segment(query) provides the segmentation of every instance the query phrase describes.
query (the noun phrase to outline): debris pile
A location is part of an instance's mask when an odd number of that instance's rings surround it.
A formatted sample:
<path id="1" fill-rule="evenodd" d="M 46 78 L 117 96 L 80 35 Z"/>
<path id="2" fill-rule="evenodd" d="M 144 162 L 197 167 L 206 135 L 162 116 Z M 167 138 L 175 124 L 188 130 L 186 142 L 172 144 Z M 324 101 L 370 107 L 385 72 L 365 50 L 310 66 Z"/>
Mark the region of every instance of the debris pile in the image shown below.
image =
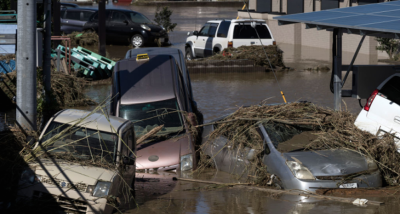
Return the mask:
<path id="1" fill-rule="evenodd" d="M 235 112 L 229 116 L 215 124 L 216 128 L 210 135 L 208 141 L 203 144 L 202 148 L 214 141 L 220 136 L 226 136 L 229 140 L 225 146 L 235 149 L 236 148 L 245 149 L 246 147 L 256 150 L 256 158 L 254 158 L 249 167 L 248 181 L 258 185 L 265 185 L 269 180 L 270 176 L 266 170 L 266 166 L 262 164 L 263 148 L 263 142 L 260 136 L 257 132 L 257 127 L 261 122 L 265 126 L 272 125 L 295 126 L 304 130 L 313 131 L 317 138 L 303 148 L 306 150 L 335 149 L 347 149 L 356 152 L 374 160 L 380 169 L 385 180 L 388 185 L 398 185 L 400 181 L 400 155 L 397 151 L 394 141 L 393 136 L 388 134 L 379 139 L 375 136 L 369 133 L 358 129 L 354 124 L 356 117 L 347 111 L 335 111 L 313 105 L 309 103 L 289 103 L 291 104 L 253 106 L 240 108 Z M 199 169 L 212 166 L 214 161 L 202 153 L 199 165 Z"/>
<path id="2" fill-rule="evenodd" d="M 96 32 L 73 32 L 70 34 L 64 35 L 69 37 L 71 41 L 71 47 L 76 47 L 81 46 L 85 47 L 92 46 L 96 46 L 96 48 L 99 44 L 99 38 Z M 66 43 L 65 45 L 63 41 L 63 44 L 65 47 Z"/>
<path id="3" fill-rule="evenodd" d="M 221 52 L 207 58 L 195 59 L 197 61 L 223 60 L 221 61 L 230 60 L 245 59 L 254 61 L 255 65 L 264 67 L 267 69 L 271 69 L 262 46 L 240 46 L 242 47 L 234 48 L 230 47 L 225 49 Z M 264 47 L 267 54 L 271 63 L 274 68 L 279 68 L 283 69 L 286 68 L 283 61 L 283 51 L 279 49 L 277 45 L 271 45 Z"/>

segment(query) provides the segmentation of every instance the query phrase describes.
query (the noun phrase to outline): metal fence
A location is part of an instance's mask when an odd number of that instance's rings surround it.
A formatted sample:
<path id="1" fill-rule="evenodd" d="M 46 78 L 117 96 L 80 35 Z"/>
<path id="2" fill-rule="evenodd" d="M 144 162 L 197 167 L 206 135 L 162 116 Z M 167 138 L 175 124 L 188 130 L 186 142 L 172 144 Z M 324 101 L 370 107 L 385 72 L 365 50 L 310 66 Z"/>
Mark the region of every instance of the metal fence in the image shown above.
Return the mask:
<path id="1" fill-rule="evenodd" d="M 233 73 L 238 72 L 236 73 L 257 72 L 265 72 L 265 68 L 260 66 L 256 66 L 254 61 L 252 60 L 211 60 L 207 61 L 189 61 L 185 64 L 187 64 L 188 71 L 191 73 Z"/>

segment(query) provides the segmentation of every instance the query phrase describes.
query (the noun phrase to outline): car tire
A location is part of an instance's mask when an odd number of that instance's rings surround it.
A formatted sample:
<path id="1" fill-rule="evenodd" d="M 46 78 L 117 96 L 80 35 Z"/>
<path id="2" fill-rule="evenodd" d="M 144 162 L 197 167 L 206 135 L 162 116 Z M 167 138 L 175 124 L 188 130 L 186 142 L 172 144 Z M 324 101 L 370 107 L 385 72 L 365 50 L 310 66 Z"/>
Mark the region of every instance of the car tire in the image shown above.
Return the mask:
<path id="1" fill-rule="evenodd" d="M 144 44 L 144 39 L 142 35 L 138 34 L 137 34 L 133 36 L 132 35 L 131 41 L 131 45 L 132 43 L 133 47 L 142 47 Z"/>
<path id="2" fill-rule="evenodd" d="M 185 52 L 185 59 L 189 61 L 194 59 L 193 54 L 190 47 L 186 47 Z"/>
<path id="3" fill-rule="evenodd" d="M 220 53 L 220 49 L 218 48 L 214 48 L 213 53 L 213 55 L 219 54 Z"/>

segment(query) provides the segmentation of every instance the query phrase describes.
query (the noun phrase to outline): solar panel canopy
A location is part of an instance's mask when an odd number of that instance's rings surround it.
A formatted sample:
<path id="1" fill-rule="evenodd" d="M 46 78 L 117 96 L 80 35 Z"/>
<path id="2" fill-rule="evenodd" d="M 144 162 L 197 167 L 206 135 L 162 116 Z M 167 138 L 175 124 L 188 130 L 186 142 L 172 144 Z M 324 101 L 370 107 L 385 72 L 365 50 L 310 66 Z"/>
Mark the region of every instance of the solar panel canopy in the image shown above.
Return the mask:
<path id="1" fill-rule="evenodd" d="M 350 30 L 361 30 L 360 33 L 370 32 L 389 33 L 394 34 L 397 39 L 400 34 L 400 1 L 392 1 L 388 2 L 350 7 L 334 9 L 305 13 L 273 17 L 278 21 L 280 25 L 298 23 L 304 23 L 310 26 L 316 26 L 323 29 L 330 28 L 342 28 Z"/>

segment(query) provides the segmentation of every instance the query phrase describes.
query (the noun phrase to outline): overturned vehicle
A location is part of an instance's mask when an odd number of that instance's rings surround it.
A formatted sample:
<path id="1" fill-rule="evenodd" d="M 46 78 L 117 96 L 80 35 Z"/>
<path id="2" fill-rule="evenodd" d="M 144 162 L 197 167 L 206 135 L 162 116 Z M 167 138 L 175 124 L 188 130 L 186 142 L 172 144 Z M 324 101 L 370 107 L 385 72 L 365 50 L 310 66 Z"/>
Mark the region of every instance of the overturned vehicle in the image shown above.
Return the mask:
<path id="1" fill-rule="evenodd" d="M 112 213 L 113 209 L 129 202 L 135 178 L 135 157 L 136 147 L 133 124 L 129 121 L 119 118 L 86 111 L 69 109 L 61 111 L 51 118 L 41 134 L 40 139 L 31 152 L 27 153 L 24 158 L 29 166 L 22 174 L 19 184 L 18 200 L 23 203 L 34 206 L 46 206 L 45 213 Z"/>
<path id="2" fill-rule="evenodd" d="M 241 178 L 258 185 L 272 185 L 279 188 L 307 190 L 313 192 L 320 188 L 372 188 L 381 187 L 383 183 L 382 174 L 374 154 L 368 155 L 358 142 L 365 140 L 372 144 L 378 140 L 371 135 L 364 138 L 358 138 L 359 135 L 366 135 L 363 131 L 357 129 L 353 124 L 355 118 L 347 112 L 336 112 L 317 107 L 312 104 L 293 103 L 291 104 L 256 106 L 241 108 L 231 115 L 213 121 L 204 127 L 202 150 L 202 156 L 199 167 L 212 166 L 219 170 L 234 174 Z M 385 172 L 385 177 L 389 176 Z"/>

